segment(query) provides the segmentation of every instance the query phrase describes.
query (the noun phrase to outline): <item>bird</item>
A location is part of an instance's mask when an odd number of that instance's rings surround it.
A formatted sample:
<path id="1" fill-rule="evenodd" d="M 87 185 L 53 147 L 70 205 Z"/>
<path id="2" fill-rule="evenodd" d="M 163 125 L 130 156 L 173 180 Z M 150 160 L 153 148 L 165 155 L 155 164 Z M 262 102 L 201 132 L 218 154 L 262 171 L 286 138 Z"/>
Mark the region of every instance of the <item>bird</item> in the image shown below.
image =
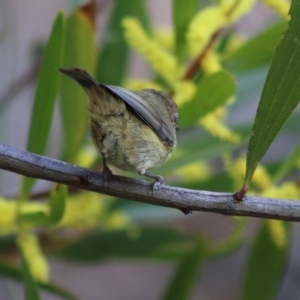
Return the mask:
<path id="1" fill-rule="evenodd" d="M 155 179 L 153 186 L 157 190 L 164 182 L 162 176 L 150 173 L 148 171 L 161 165 L 169 159 L 174 151 L 177 143 L 176 131 L 178 130 L 178 109 L 174 101 L 164 92 L 152 89 L 146 89 L 138 91 L 133 91 L 117 86 L 104 84 L 100 83 L 87 72 L 83 69 L 75 67 L 69 68 L 58 68 L 60 72 L 74 80 L 81 86 L 87 95 L 88 101 L 88 109 L 90 130 L 92 141 L 102 157 L 103 163 L 103 172 L 108 178 L 112 173 L 107 164 L 113 165 L 121 170 L 135 172 L 141 175 Z"/>

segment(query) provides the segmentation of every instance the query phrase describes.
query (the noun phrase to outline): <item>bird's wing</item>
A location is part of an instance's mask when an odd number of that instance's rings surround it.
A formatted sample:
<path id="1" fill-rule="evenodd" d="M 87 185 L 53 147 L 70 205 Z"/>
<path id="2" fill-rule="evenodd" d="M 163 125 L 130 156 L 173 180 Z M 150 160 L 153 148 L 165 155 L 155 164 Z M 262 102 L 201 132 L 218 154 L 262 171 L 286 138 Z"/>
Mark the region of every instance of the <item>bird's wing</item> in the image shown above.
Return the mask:
<path id="1" fill-rule="evenodd" d="M 117 86 L 100 84 L 99 85 L 107 89 L 113 94 L 117 96 L 121 99 L 128 105 L 132 108 L 135 113 L 157 134 L 161 141 L 165 142 L 171 146 L 173 146 L 174 142 L 173 138 L 173 134 L 168 127 L 167 123 L 163 120 L 159 113 L 144 100 L 136 94 L 126 89 Z"/>

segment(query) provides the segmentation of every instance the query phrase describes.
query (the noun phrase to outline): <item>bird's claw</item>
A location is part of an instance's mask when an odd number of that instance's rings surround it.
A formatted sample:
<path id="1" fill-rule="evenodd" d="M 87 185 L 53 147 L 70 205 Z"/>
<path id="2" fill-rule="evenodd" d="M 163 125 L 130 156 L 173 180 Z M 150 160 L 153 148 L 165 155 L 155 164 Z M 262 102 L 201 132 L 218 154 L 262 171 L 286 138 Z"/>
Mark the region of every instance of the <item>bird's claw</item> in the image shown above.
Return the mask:
<path id="1" fill-rule="evenodd" d="M 162 185 L 164 184 L 163 178 L 159 176 L 159 177 L 156 178 L 154 183 L 153 184 L 153 190 L 160 190 Z"/>
<path id="2" fill-rule="evenodd" d="M 107 182 L 112 174 L 112 171 L 105 165 L 102 170 L 102 176 L 103 174 L 105 186 L 107 185 Z"/>

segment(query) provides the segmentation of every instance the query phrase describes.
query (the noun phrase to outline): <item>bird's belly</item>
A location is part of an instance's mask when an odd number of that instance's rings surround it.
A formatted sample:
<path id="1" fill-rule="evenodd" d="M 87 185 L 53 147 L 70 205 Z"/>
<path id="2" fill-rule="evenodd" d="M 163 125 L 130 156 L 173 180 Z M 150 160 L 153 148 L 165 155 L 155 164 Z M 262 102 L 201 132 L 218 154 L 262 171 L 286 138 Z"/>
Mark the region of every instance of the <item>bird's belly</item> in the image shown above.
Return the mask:
<path id="1" fill-rule="evenodd" d="M 105 150 L 107 163 L 126 171 L 134 171 L 142 174 L 150 169 L 156 168 L 163 164 L 171 155 L 174 148 L 168 148 L 161 142 L 156 134 L 147 126 L 140 121 L 137 127 L 136 123 L 132 125 L 130 122 L 122 128 L 124 130 L 112 130 L 107 126 L 101 126 L 101 138 L 92 134 L 93 139 L 98 149 L 101 151 Z"/>

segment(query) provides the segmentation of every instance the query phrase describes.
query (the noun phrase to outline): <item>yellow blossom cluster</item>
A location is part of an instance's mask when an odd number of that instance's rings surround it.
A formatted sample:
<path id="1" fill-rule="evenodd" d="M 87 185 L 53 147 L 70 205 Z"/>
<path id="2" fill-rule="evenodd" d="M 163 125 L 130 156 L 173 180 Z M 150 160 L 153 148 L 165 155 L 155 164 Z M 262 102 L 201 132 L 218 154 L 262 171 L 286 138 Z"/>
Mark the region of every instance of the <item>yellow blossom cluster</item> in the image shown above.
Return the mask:
<path id="1" fill-rule="evenodd" d="M 0 207 L 1 215 L 2 215 L 0 219 L 0 236 L 5 235 L 13 233 L 17 231 L 16 217 L 17 215 L 16 207 L 16 202 L 14 201 L 10 201 L 3 198 L 0 198 Z"/>
<path id="2" fill-rule="evenodd" d="M 234 161 L 230 160 L 227 156 L 224 161 L 225 163 L 226 168 L 229 172 L 231 175 L 233 179 L 238 180 L 237 185 L 241 185 L 241 181 L 240 181 L 244 176 L 246 169 L 246 159 L 245 157 L 241 157 Z M 261 165 L 258 165 L 256 170 L 253 176 L 252 181 L 260 190 L 264 190 L 270 187 L 272 182 L 270 177 L 266 169 L 260 164 Z"/>
<path id="3" fill-rule="evenodd" d="M 285 182 L 278 186 L 272 185 L 271 185 L 260 193 L 260 196 L 265 197 L 273 198 L 288 199 L 299 199 L 300 195 L 300 191 L 299 188 L 296 183 L 292 182 Z"/>
<path id="4" fill-rule="evenodd" d="M 238 19 L 252 11 L 251 10 L 256 2 L 256 0 L 244 0 L 240 1 L 232 0 L 221 0 L 219 4 L 220 8 L 225 16 L 229 24 L 237 21 Z"/>
<path id="5" fill-rule="evenodd" d="M 98 195 L 94 193 L 85 193 L 69 198 L 66 204 L 66 210 L 64 215 L 61 221 L 57 226 L 61 227 L 84 228 L 94 227 L 99 222 L 99 218 L 103 213 L 105 209 L 103 202 L 99 201 Z"/>
<path id="6" fill-rule="evenodd" d="M 171 86 L 179 79 L 180 73 L 177 67 L 176 59 L 171 53 L 166 50 L 154 39 L 149 37 L 142 27 L 138 20 L 133 18 L 128 17 L 124 19 L 122 23 L 125 30 L 125 35 L 126 39 L 130 46 L 143 56 L 149 63 L 152 68 Z"/>
<path id="7" fill-rule="evenodd" d="M 203 71 L 207 74 L 211 74 L 222 70 L 222 67 L 220 61 L 220 57 L 216 52 L 212 51 L 208 52 L 203 61 L 201 66 L 202 66 Z"/>
<path id="8" fill-rule="evenodd" d="M 174 38 L 174 34 L 173 30 L 166 28 L 158 28 L 154 33 L 156 41 L 161 45 L 161 47 L 166 49 L 169 50 L 169 51 L 174 49 L 174 45 L 175 43 Z"/>
<path id="9" fill-rule="evenodd" d="M 80 229 L 85 228 L 95 228 L 100 226 L 106 228 L 113 229 L 126 226 L 131 223 L 127 215 L 123 213 L 118 211 L 108 214 L 107 215 L 106 202 L 100 199 L 98 194 L 94 193 L 85 193 L 77 196 L 74 196 L 67 201 L 66 210 L 64 215 L 60 223 L 55 226 L 59 227 L 74 228 Z"/>
<path id="10" fill-rule="evenodd" d="M 284 0 L 262 0 L 265 5 L 271 8 L 285 19 L 288 20 L 289 20 L 289 15 L 288 15 L 290 4 L 288 1 Z"/>
<path id="11" fill-rule="evenodd" d="M 224 113 L 224 108 L 219 108 L 213 112 L 206 115 L 199 120 L 199 124 L 202 126 L 209 132 L 214 136 L 216 136 L 223 140 L 229 141 L 233 143 L 238 143 L 240 140 L 240 136 L 234 132 L 222 122 L 222 116 Z"/>
<path id="12" fill-rule="evenodd" d="M 55 225 L 58 228 L 92 228 L 99 227 L 100 225 L 106 228 L 112 228 L 129 225 L 130 221 L 128 216 L 118 211 L 108 214 L 107 213 L 107 202 L 103 199 L 99 199 L 100 196 L 95 193 L 88 192 L 73 196 L 69 196 L 66 202 L 66 206 L 65 213 L 61 221 Z M 19 232 L 17 219 L 18 205 L 17 201 L 1 198 L 0 201 L 0 208 L 3 215 L 0 219 L 0 236 L 5 236 L 11 234 L 15 234 Z M 21 213 L 34 213 L 41 212 L 45 213 L 49 212 L 49 207 L 47 203 L 41 203 L 27 202 L 22 204 L 21 209 Z M 26 227 L 27 230 L 33 228 L 33 225 L 27 224 L 22 224 L 23 228 Z"/>
<path id="13" fill-rule="evenodd" d="M 87 229 L 101 227 L 106 229 L 113 230 L 131 225 L 131 221 L 125 213 L 118 211 L 107 213 L 107 205 L 105 201 L 99 199 L 99 194 L 87 192 L 79 195 L 69 196 L 67 200 L 65 214 L 60 222 L 49 229 L 58 228 Z M 3 198 L 0 198 L 0 207 L 2 214 L 0 221 L 0 235 L 4 236 L 13 234 L 17 234 L 18 238 L 18 243 L 24 255 L 33 276 L 38 281 L 43 282 L 47 282 L 49 277 L 49 269 L 45 258 L 40 248 L 38 238 L 32 231 L 35 225 L 27 224 L 19 224 L 18 220 L 19 202 Z M 47 203 L 24 202 L 20 207 L 20 213 L 34 213 L 41 212 L 45 213 L 49 212 L 49 207 Z"/>
<path id="14" fill-rule="evenodd" d="M 91 142 L 90 144 L 86 145 L 81 149 L 80 150 L 76 158 L 76 164 L 80 165 L 81 166 L 90 167 L 95 160 L 99 157 L 99 154 L 94 147 Z"/>
<path id="15" fill-rule="evenodd" d="M 46 260 L 44 256 L 41 251 L 38 239 L 34 234 L 26 231 L 24 233 L 22 230 L 18 237 L 18 243 L 20 247 L 29 266 L 31 273 L 36 280 L 42 282 L 47 282 L 49 278 L 49 268 Z"/>
<path id="16" fill-rule="evenodd" d="M 191 55 L 194 56 L 203 51 L 212 35 L 224 26 L 236 21 L 244 15 L 250 12 L 256 1 L 254 0 L 245 0 L 241 1 L 231 0 L 221 0 L 219 5 L 208 7 L 200 11 L 190 22 L 187 34 L 187 38 Z"/>
<path id="17" fill-rule="evenodd" d="M 181 79 L 181 72 L 178 66 L 174 55 L 166 49 L 166 45 L 154 38 L 151 38 L 144 30 L 138 20 L 131 18 L 125 18 L 123 21 L 123 25 L 125 29 L 125 36 L 127 41 L 132 48 L 143 56 L 147 60 L 149 64 L 168 84 L 175 92 L 174 99 L 178 106 L 192 98 L 195 91 L 194 83 L 189 81 L 185 81 Z M 131 89 L 139 89 L 146 88 L 143 81 L 136 80 L 134 81 L 129 81 L 124 84 Z M 154 89 L 163 90 L 160 86 L 153 84 L 148 84 L 147 88 L 156 88 Z"/>
<path id="18" fill-rule="evenodd" d="M 259 191 L 249 190 L 247 194 L 251 194 L 258 195 L 264 197 L 276 198 L 285 199 L 299 199 L 300 193 L 298 186 L 292 182 L 285 182 L 278 186 L 273 184 L 270 176 L 265 168 L 260 164 L 257 168 L 251 181 L 259 188 Z M 224 155 L 223 160 L 225 168 L 233 179 L 234 181 L 234 189 L 240 188 L 242 184 L 242 178 L 244 177 L 246 166 L 246 160 L 244 156 L 234 161 L 227 155 Z M 275 220 L 268 220 L 266 221 L 275 245 L 279 248 L 283 247 L 288 243 L 287 237 L 287 233 L 285 224 L 281 221 Z"/>
<path id="19" fill-rule="evenodd" d="M 209 178 L 212 174 L 211 169 L 208 163 L 203 161 L 194 161 L 193 163 L 187 164 L 182 167 L 178 168 L 174 174 L 180 177 L 182 181 L 193 181 L 193 180 L 198 182 L 203 181 Z"/>
<path id="20" fill-rule="evenodd" d="M 287 231 L 285 225 L 283 221 L 275 220 L 267 220 L 267 224 L 269 228 L 271 235 L 275 245 L 279 248 L 280 248 L 284 247 L 287 243 L 288 242 Z"/>
<path id="21" fill-rule="evenodd" d="M 197 14 L 195 16 L 190 23 L 187 34 L 187 38 L 189 45 L 191 55 L 194 56 L 201 52 L 207 44 L 210 38 L 214 32 L 223 27 L 226 23 L 226 18 L 223 12 L 217 5 L 213 7 L 209 7 L 202 10 Z"/>
<path id="22" fill-rule="evenodd" d="M 186 81 L 182 80 L 183 81 L 179 81 L 174 84 L 174 91 L 175 93 L 173 97 L 174 100 L 178 106 L 179 107 L 191 99 L 192 99 L 196 91 L 196 87 L 194 83 L 190 81 Z"/>
<path id="23" fill-rule="evenodd" d="M 16 200 L 11 199 L 0 198 L 0 208 L 2 216 L 0 219 L 0 236 L 6 236 L 4 235 L 14 234 L 18 232 L 17 220 L 18 210 L 18 205 L 19 205 Z M 24 203 L 21 207 L 21 213 L 27 213 L 42 212 L 46 213 L 49 212 L 49 208 L 47 205 L 39 203 Z M 26 228 L 30 228 L 33 226 L 27 225 L 26 224 Z"/>

